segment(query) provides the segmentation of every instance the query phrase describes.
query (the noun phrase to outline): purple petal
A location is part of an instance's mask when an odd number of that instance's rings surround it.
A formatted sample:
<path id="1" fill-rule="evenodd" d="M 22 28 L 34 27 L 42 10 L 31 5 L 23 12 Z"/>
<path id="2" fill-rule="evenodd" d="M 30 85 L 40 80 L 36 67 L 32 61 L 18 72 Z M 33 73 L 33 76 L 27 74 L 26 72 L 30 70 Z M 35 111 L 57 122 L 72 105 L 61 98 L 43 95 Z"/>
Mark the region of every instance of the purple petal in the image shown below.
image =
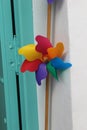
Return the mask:
<path id="1" fill-rule="evenodd" d="M 53 3 L 54 0 L 47 0 L 49 4 Z"/>
<path id="2" fill-rule="evenodd" d="M 42 63 L 41 65 L 40 63 L 38 70 L 36 72 L 36 78 L 38 85 L 41 85 L 41 80 L 45 79 L 46 78 L 48 73 L 47 74 L 46 64 Z"/>

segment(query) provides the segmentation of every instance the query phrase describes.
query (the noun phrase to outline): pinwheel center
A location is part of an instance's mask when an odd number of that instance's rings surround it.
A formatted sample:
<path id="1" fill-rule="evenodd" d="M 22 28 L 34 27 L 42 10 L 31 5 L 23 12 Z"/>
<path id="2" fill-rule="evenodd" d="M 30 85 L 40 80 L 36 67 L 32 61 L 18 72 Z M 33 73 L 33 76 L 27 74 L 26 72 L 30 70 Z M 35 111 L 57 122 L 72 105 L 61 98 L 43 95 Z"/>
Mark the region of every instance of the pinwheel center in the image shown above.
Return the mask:
<path id="1" fill-rule="evenodd" d="M 43 57 L 43 62 L 46 63 L 48 62 L 48 56 L 46 55 L 44 56 Z"/>

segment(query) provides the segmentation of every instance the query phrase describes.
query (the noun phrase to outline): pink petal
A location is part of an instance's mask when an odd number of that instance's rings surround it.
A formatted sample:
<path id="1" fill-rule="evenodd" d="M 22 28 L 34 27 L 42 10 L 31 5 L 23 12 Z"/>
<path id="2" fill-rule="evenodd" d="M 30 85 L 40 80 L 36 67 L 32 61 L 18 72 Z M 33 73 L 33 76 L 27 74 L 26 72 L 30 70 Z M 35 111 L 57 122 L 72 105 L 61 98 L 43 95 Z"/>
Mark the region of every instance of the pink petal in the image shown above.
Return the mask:
<path id="1" fill-rule="evenodd" d="M 36 50 L 40 52 L 44 55 L 47 54 L 47 49 L 53 46 L 51 45 L 53 44 L 51 44 L 49 39 L 43 36 L 39 35 L 36 37 L 36 40 L 38 43 L 36 47 Z"/>
<path id="2" fill-rule="evenodd" d="M 36 60 L 31 62 L 27 60 L 24 60 L 23 64 L 22 65 L 20 70 L 22 71 L 20 72 L 30 71 L 31 72 L 35 72 L 38 68 L 39 66 L 42 62 L 40 60 Z"/>

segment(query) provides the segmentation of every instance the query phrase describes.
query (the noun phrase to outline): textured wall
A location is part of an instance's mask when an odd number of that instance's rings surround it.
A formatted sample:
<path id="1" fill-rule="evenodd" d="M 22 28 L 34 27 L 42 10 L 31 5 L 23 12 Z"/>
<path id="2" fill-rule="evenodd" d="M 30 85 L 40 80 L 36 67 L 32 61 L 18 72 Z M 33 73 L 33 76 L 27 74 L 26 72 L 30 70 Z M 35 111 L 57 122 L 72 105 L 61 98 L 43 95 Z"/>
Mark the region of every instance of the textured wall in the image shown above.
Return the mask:
<path id="1" fill-rule="evenodd" d="M 73 65 L 73 67 L 71 73 L 71 79 L 72 97 L 72 105 L 73 123 L 73 130 L 87 130 L 87 68 L 87 57 L 86 59 L 87 53 L 87 0 L 68 0 L 68 6 L 69 24 L 69 32 L 70 38 L 71 58 Z"/>

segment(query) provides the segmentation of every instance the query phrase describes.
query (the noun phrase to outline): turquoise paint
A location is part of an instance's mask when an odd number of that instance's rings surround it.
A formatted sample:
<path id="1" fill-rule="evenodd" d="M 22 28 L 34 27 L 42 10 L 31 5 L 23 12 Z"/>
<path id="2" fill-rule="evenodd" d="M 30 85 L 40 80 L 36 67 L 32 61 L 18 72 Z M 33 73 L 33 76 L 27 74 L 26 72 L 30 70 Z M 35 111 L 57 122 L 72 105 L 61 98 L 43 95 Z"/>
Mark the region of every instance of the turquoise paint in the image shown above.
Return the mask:
<path id="1" fill-rule="evenodd" d="M 21 100 L 22 111 L 22 115 L 23 129 L 30 130 L 39 130 L 38 125 L 38 116 L 37 103 L 36 86 L 35 76 L 33 72 L 33 74 L 28 72 L 24 74 L 23 74 L 19 72 L 20 84 Z M 33 27 L 33 23 L 32 0 L 25 0 L 27 1 L 21 0 L 17 0 L 19 1 L 15 1 L 15 13 L 16 23 L 17 31 L 17 35 L 16 40 L 17 38 L 18 47 L 20 47 L 27 44 L 32 43 L 34 43 Z M 18 54 L 17 54 L 18 62 L 21 64 L 23 60 L 23 57 L 21 60 L 21 56 L 18 56 Z M 20 66 L 19 67 L 20 69 Z"/>
<path id="2" fill-rule="evenodd" d="M 6 113 L 6 121 L 5 121 L 7 124 L 7 130 L 19 130 L 19 124 L 18 113 L 17 96 L 16 86 L 15 71 L 15 61 L 14 56 L 15 58 L 14 54 L 14 46 L 13 42 L 14 40 L 12 36 L 12 30 L 11 13 L 10 4 L 10 0 L 0 0 L 0 26 L 1 42 L 2 58 L 3 70 L 4 86 L 5 99 Z M 11 46 L 13 47 L 13 49 L 8 48 Z M 14 62 L 13 64 L 11 63 Z"/>
<path id="3" fill-rule="evenodd" d="M 16 0 L 14 1 L 15 9 L 16 30 L 16 37 L 15 35 L 13 39 L 12 30 L 11 10 L 10 5 L 10 0 L 0 0 L 0 26 L 1 44 L 2 54 L 3 74 L 4 82 L 5 102 L 6 112 L 7 126 L 7 130 L 19 130 L 19 126 L 18 107 L 17 94 L 15 74 L 17 73 L 19 75 L 20 89 L 21 109 L 23 130 L 39 130 L 38 125 L 38 117 L 37 102 L 36 85 L 34 72 L 33 74 L 29 73 L 25 73 L 25 74 L 20 73 L 20 64 L 22 63 L 23 59 L 22 57 L 18 55 L 18 48 L 26 44 L 35 42 L 34 41 L 33 30 L 33 23 L 32 4 L 32 0 L 25 0 L 27 1 L 21 0 Z"/>
<path id="4" fill-rule="evenodd" d="M 4 84 L 3 77 L 3 72 L 2 59 L 1 46 L 1 39 L 0 42 L 0 128 L 2 128 L 2 130 L 6 130 L 7 129 L 6 126 L 7 128 L 5 121 L 4 123 L 5 120 L 6 114 L 5 105 L 5 101 L 4 90 L 4 86 L 3 82 Z M 3 99 L 3 100 L 2 101 L 2 99 Z"/>

